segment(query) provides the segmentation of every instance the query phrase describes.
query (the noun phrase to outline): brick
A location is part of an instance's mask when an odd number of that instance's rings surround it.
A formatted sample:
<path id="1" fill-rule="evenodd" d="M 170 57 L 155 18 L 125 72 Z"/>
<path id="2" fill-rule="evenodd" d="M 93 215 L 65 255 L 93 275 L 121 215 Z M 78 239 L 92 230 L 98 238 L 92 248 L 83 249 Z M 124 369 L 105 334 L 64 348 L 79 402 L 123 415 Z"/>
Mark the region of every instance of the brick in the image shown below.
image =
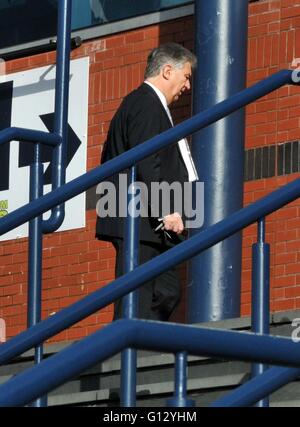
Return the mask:
<path id="1" fill-rule="evenodd" d="M 273 22 L 268 24 L 268 32 L 269 34 L 274 33 L 279 33 L 280 29 L 280 22 Z"/>
<path id="2" fill-rule="evenodd" d="M 109 49 L 122 46 L 125 44 L 125 39 L 124 35 L 119 36 L 118 34 L 118 36 L 114 36 L 107 39 L 106 40 L 106 49 Z"/>
<path id="3" fill-rule="evenodd" d="M 69 294 L 70 296 L 75 295 L 80 295 L 81 297 L 85 296 L 85 286 L 83 285 L 76 285 L 78 286 L 74 286 L 70 287 L 69 292 Z"/>
<path id="4" fill-rule="evenodd" d="M 30 68 L 34 68 L 38 66 L 43 66 L 50 61 L 49 60 L 50 57 L 43 53 L 44 54 L 38 54 L 33 56 L 29 58 L 28 64 Z"/>
<path id="5" fill-rule="evenodd" d="M 295 215 L 297 215 L 297 208 L 295 207 L 291 208 L 283 208 L 278 211 L 277 212 L 277 219 L 284 219 L 295 218 Z"/>
<path id="6" fill-rule="evenodd" d="M 290 287 L 286 289 L 285 290 L 285 297 L 287 298 L 291 298 L 300 297 L 300 286 L 296 286 L 294 287 Z"/>
<path id="7" fill-rule="evenodd" d="M 44 259 L 43 262 L 43 268 L 48 268 L 60 265 L 61 263 L 61 257 L 60 257 L 56 256 L 58 257 L 53 257 Z"/>
<path id="8" fill-rule="evenodd" d="M 246 125 L 255 125 L 261 123 L 266 123 L 267 121 L 267 116 L 264 111 L 263 113 L 258 113 L 250 115 L 248 115 L 246 123 L 248 124 Z"/>
<path id="9" fill-rule="evenodd" d="M 18 294 L 16 294 L 12 296 L 12 300 L 14 305 L 22 304 L 23 305 L 27 304 L 27 295 L 23 294 L 22 295 Z"/>
<path id="10" fill-rule="evenodd" d="M 152 38 L 148 39 L 135 43 L 133 48 L 133 52 L 143 52 L 145 51 L 149 53 L 150 51 L 156 47 L 157 47 L 157 43 L 155 39 L 150 39 Z"/>
<path id="11" fill-rule="evenodd" d="M 67 307 L 73 304 L 79 300 L 78 296 L 68 296 L 61 299 L 59 299 L 59 307 L 62 308 Z"/>
<path id="12" fill-rule="evenodd" d="M 73 265 L 72 266 L 70 269 L 70 273 L 71 275 L 75 275 L 84 273 L 88 272 L 88 262 L 86 262 L 82 263 Z"/>
<path id="13" fill-rule="evenodd" d="M 145 29 L 145 38 L 149 39 L 151 38 L 155 38 L 158 42 L 158 40 L 160 36 L 160 25 L 153 25 L 155 26 L 151 26 Z"/>
<path id="14" fill-rule="evenodd" d="M 68 334 L 67 336 L 67 331 L 63 331 L 53 337 L 46 342 L 66 342 L 67 340 Z"/>
<path id="15" fill-rule="evenodd" d="M 105 60 L 105 59 L 109 59 L 113 57 L 115 52 L 114 50 L 110 49 L 108 50 L 106 50 L 98 52 L 95 53 L 95 62 L 101 62 Z"/>
<path id="16" fill-rule="evenodd" d="M 278 122 L 278 130 L 281 131 L 288 130 L 296 128 L 300 127 L 299 126 L 299 121 L 298 117 L 296 118 L 286 120 L 282 120 Z"/>
<path id="17" fill-rule="evenodd" d="M 135 44 L 144 40 L 145 38 L 146 31 L 142 30 L 140 31 L 134 31 L 130 32 L 125 35 L 125 44 L 131 43 Z M 147 36 L 149 35 L 147 31 Z"/>
<path id="18" fill-rule="evenodd" d="M 282 19 L 299 16 L 300 14 L 300 6 L 294 6 L 294 5 L 291 7 L 287 7 L 282 9 L 281 16 Z"/>
<path id="19" fill-rule="evenodd" d="M 279 99 L 278 104 L 278 108 L 282 109 L 290 107 L 299 106 L 300 100 L 300 96 L 298 95 L 294 95 L 296 96 L 291 96 L 287 98 Z"/>
<path id="20" fill-rule="evenodd" d="M 288 139 L 291 140 L 295 140 L 300 139 L 300 128 L 296 128 L 296 129 L 289 130 L 288 133 Z"/>
<path id="21" fill-rule="evenodd" d="M 79 279 L 81 284 L 87 284 L 95 282 L 99 281 L 98 280 L 98 272 L 96 271 L 91 271 L 93 272 L 83 273 L 85 274 L 80 274 Z M 98 290 L 99 286 L 97 283 L 97 288 Z"/>
<path id="22" fill-rule="evenodd" d="M 96 261 L 89 262 L 88 272 L 89 270 L 89 272 L 107 270 L 105 269 L 113 268 L 113 266 L 110 266 L 109 261 L 107 260 L 103 260 L 99 261 L 100 260 Z"/>
<path id="23" fill-rule="evenodd" d="M 281 4 L 282 8 L 285 8 L 290 6 L 294 6 L 295 2 L 295 0 L 281 0 Z"/>
<path id="24" fill-rule="evenodd" d="M 249 39 L 248 44 L 248 64 L 249 70 L 254 69 L 256 68 L 257 48 L 257 39 L 255 38 L 253 39 Z"/>
<path id="25" fill-rule="evenodd" d="M 297 263 L 293 263 L 285 265 L 285 270 L 286 274 L 295 274 L 300 273 L 300 267 L 298 261 Z"/>
<path id="26" fill-rule="evenodd" d="M 280 43 L 280 38 L 279 34 L 277 34 L 272 37 L 272 41 L 271 60 L 271 65 L 276 66 L 278 66 L 279 60 L 279 55 L 280 47 L 279 49 Z M 274 70 L 274 72 L 278 71 L 279 70 Z"/>
<path id="27" fill-rule="evenodd" d="M 288 220 L 286 224 L 288 230 L 292 230 L 296 228 L 300 228 L 300 219 L 298 218 L 294 218 L 289 220 Z"/>
<path id="28" fill-rule="evenodd" d="M 295 309 L 295 300 L 293 299 L 285 299 L 287 300 L 282 300 L 272 301 L 271 304 L 271 310 L 274 311 L 282 311 Z"/>
<path id="29" fill-rule="evenodd" d="M 279 254 L 276 254 L 275 257 L 275 264 L 281 264 L 285 265 L 295 263 L 297 262 L 297 257 L 296 253 L 283 253 Z"/>
<path id="30" fill-rule="evenodd" d="M 118 57 L 129 55 L 133 53 L 133 44 L 129 44 L 131 45 L 127 45 L 115 48 L 114 50 L 114 54 L 117 58 Z M 125 65 L 125 62 L 124 63 Z"/>
<path id="31" fill-rule="evenodd" d="M 241 299 L 242 304 L 247 303 L 251 303 L 251 293 L 249 292 L 246 293 L 245 291 L 243 294 L 242 292 Z"/>
<path id="32" fill-rule="evenodd" d="M 26 312 L 26 307 L 24 307 L 17 305 L 19 306 L 13 306 L 3 307 L 2 311 L 4 319 L 6 317 L 17 315 L 17 316 L 21 314 Z"/>
<path id="33" fill-rule="evenodd" d="M 295 33 L 294 29 L 290 31 L 288 31 L 287 36 L 287 56 L 286 60 L 290 63 L 292 62 L 294 58 L 295 40 Z"/>
<path id="34" fill-rule="evenodd" d="M 124 65 L 128 65 L 135 64 L 139 63 L 144 57 L 145 55 L 143 53 L 137 52 L 139 53 L 133 53 L 129 54 L 124 57 Z"/>
<path id="35" fill-rule="evenodd" d="M 83 337 L 81 336 L 86 336 L 86 330 L 82 328 L 73 328 L 67 331 L 67 339 L 70 340 L 77 340 L 81 338 Z"/>
<path id="36" fill-rule="evenodd" d="M 12 68 L 15 71 L 20 71 L 21 69 L 25 70 L 25 69 L 29 68 L 29 57 L 25 58 L 21 58 L 14 60 L 11 62 Z"/>
<path id="37" fill-rule="evenodd" d="M 241 316 L 249 316 L 251 312 L 251 305 L 249 304 L 243 304 L 241 308 Z"/>
<path id="38" fill-rule="evenodd" d="M 271 299 L 283 299 L 285 296 L 285 288 L 274 288 L 276 289 L 271 289 L 270 291 Z"/>

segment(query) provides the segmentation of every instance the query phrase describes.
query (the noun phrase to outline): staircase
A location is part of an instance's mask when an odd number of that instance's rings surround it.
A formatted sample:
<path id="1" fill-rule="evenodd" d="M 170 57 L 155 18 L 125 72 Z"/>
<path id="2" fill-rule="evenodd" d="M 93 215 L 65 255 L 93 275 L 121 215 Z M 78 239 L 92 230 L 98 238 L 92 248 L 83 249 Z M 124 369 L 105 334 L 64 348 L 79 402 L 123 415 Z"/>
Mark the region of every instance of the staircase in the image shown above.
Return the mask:
<path id="1" fill-rule="evenodd" d="M 97 365 L 50 393 L 48 399 L 48 406 L 90 406 L 111 407 L 119 405 L 120 359 L 120 355 L 117 355 L 105 362 Z M 215 400 L 249 379 L 250 367 L 249 363 L 213 359 L 206 357 L 199 357 L 189 356 L 188 385 L 188 398 L 195 400 L 196 406 L 207 406 Z M 166 406 L 166 400 L 171 397 L 173 392 L 174 366 L 174 354 L 138 351 L 137 397 L 137 406 L 144 407 L 161 407 Z M 294 381 L 272 394 L 270 401 L 270 406 L 300 406 L 300 381 Z M 292 329 L 291 324 L 292 320 L 300 317 L 300 311 L 294 311 L 275 313 L 270 316 L 271 335 L 291 336 Z M 33 365 L 33 351 L 28 351 L 8 364 L 0 367 L 0 383 L 7 381 L 11 376 L 15 375 Z M 201 326 L 225 329 L 244 330 L 250 330 L 250 319 L 246 317 L 217 322 L 200 324 Z M 73 343 L 45 345 L 45 357 L 48 357 Z"/>

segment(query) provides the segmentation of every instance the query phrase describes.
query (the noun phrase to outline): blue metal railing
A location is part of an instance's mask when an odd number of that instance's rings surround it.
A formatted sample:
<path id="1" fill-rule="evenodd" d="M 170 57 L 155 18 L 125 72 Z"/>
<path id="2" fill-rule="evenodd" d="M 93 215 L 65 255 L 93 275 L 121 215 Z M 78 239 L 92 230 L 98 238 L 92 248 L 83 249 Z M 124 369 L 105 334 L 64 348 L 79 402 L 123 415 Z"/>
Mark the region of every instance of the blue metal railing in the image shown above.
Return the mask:
<path id="1" fill-rule="evenodd" d="M 90 295 L 79 302 L 65 309 L 46 320 L 38 324 L 14 338 L 0 348 L 0 362 L 4 362 L 30 348 L 103 307 L 138 287 L 142 283 L 158 275 L 167 270 L 173 265 L 183 261 L 234 233 L 244 227 L 295 199 L 299 196 L 299 179 L 279 189 L 255 203 L 245 208 L 187 241 L 172 249 L 158 258 L 140 266 L 133 272 L 129 273 L 102 289 Z M 95 184 L 94 179 L 100 180 L 123 168 L 124 161 L 130 165 L 131 159 L 127 157 L 132 153 L 137 157 L 147 155 L 147 150 L 155 150 L 154 144 L 161 144 L 158 136 L 140 146 L 135 148 L 121 156 L 126 159 L 121 159 L 121 168 L 116 159 L 57 189 L 24 207 L 25 217 L 20 216 L 22 209 L 16 211 L 3 218 L 0 222 L 0 233 L 6 232 L 15 224 L 19 225 L 29 219 L 47 210 L 56 204 L 66 200 Z M 275 75 L 276 85 L 290 82 L 291 71 L 284 71 Z M 228 110 L 233 107 L 227 101 L 224 109 L 224 102 L 212 108 L 210 113 L 219 116 L 219 109 L 222 108 L 222 114 L 226 115 Z M 213 122 L 214 117 L 207 118 L 208 111 L 197 116 L 199 124 Z M 163 134 L 164 140 L 170 143 L 169 134 L 175 130 L 185 126 L 193 118 Z M 269 89 L 265 82 L 258 84 L 265 94 Z M 115 169 L 105 170 L 109 164 L 116 164 Z M 238 93 L 239 105 L 244 102 L 242 96 Z M 275 76 L 271 76 L 271 81 L 273 86 Z M 172 137 L 176 140 L 180 137 L 176 134 Z M 246 91 L 249 96 L 250 87 Z"/>
<path id="2" fill-rule="evenodd" d="M 257 362 L 285 364 L 298 368 L 273 368 L 253 379 L 242 390 L 243 401 L 263 398 L 266 394 L 256 393 L 252 387 L 260 381 L 266 384 L 263 391 L 270 390 L 299 373 L 298 347 L 288 339 L 264 337 L 259 329 L 259 335 L 221 331 L 208 331 L 201 329 L 128 319 L 117 322 L 77 344 L 66 350 L 42 362 L 37 366 L 0 386 L 0 405 L 18 405 L 28 403 L 95 363 L 125 349 L 126 361 L 135 359 L 134 351 L 138 348 L 172 351 L 177 354 L 178 370 L 176 399 L 186 400 L 185 389 L 186 376 L 184 370 L 187 353 L 235 358 Z M 66 118 L 68 91 L 67 84 L 69 68 L 66 62 L 69 46 L 66 35 L 69 30 L 68 21 L 68 8 L 71 0 L 60 0 L 60 29 L 65 36 L 58 58 L 58 77 L 56 97 L 56 120 L 53 134 L 16 128 L 0 131 L 0 144 L 18 138 L 31 142 L 46 143 L 54 146 L 56 165 L 60 171 L 55 179 L 52 192 L 42 197 L 33 178 L 30 203 L 1 219 L 0 230 L 1 235 L 30 220 L 33 230 L 42 223 L 44 232 L 53 231 L 63 219 L 63 203 L 112 175 L 134 165 L 139 161 L 172 143 L 203 128 L 261 97 L 286 84 L 296 84 L 292 71 L 284 70 L 243 91 L 156 137 L 66 184 L 64 167 L 65 148 L 61 142 L 66 141 Z M 46 339 L 138 288 L 143 283 L 159 275 L 174 265 L 186 260 L 295 199 L 300 195 L 298 179 L 214 225 L 160 256 L 140 266 L 78 302 L 30 328 L 0 347 L 0 364 L 41 343 Z M 40 176 L 39 157 L 39 144 L 35 146 L 35 161 L 32 167 L 33 177 Z M 134 404 L 134 386 L 126 380 L 123 387 L 130 386 L 128 401 L 122 401 L 126 405 Z M 53 208 L 50 222 L 42 222 L 41 214 Z M 242 402 L 235 395 L 227 397 L 227 402 Z M 36 233 L 35 250 L 39 246 L 40 230 Z M 274 375 L 275 380 L 269 381 L 271 371 Z M 259 284 L 264 286 L 264 278 Z M 134 228 L 132 223 L 131 235 Z"/>
<path id="3" fill-rule="evenodd" d="M 207 126 L 256 100 L 281 87 L 286 84 L 296 84 L 292 79 L 293 70 L 283 70 L 262 81 L 234 95 L 231 98 L 221 102 L 209 109 L 196 115 L 180 124 L 172 128 L 111 160 L 45 195 L 37 200 L 18 209 L 1 219 L 0 226 L 0 234 L 5 233 L 56 206 L 76 196 L 114 174 L 122 171 L 134 165 L 143 159 L 173 143 Z"/>
<path id="4" fill-rule="evenodd" d="M 47 339 L 109 304 L 136 289 L 143 283 L 156 277 L 173 266 L 179 264 L 249 225 L 294 200 L 300 196 L 300 177 L 294 181 L 280 188 L 254 203 L 236 212 L 225 219 L 211 226 L 202 232 L 183 242 L 158 257 L 139 266 L 134 270 L 115 280 L 101 289 L 94 292 L 77 302 L 55 314 L 2 345 L 0 349 L 0 363 L 4 363 L 11 358 L 29 349 L 43 340 Z M 0 220 L 0 229 L 2 221 L 12 213 Z M 60 190 L 67 187 L 70 183 L 64 185 Z"/>
<path id="5" fill-rule="evenodd" d="M 259 220 L 257 226 L 258 230 L 257 234 L 258 236 L 257 243 L 253 245 L 252 250 L 252 305 L 251 316 L 252 332 L 260 334 L 269 334 L 270 293 L 270 245 L 265 242 L 265 218 Z M 259 375 L 266 371 L 268 367 L 262 364 L 254 364 L 252 367 L 252 376 L 254 377 Z M 261 407 L 268 407 L 269 403 L 267 397 L 255 405 Z"/>
<path id="6" fill-rule="evenodd" d="M 102 289 L 90 295 L 79 302 L 65 309 L 46 320 L 34 326 L 27 331 L 14 338 L 0 348 L 0 359 L 2 363 L 30 348 L 103 307 L 131 291 L 137 289 L 139 285 L 169 269 L 172 265 L 177 264 L 191 257 L 221 240 L 233 234 L 239 230 L 299 197 L 299 186 L 300 180 L 298 179 L 255 203 L 235 213 L 228 218 L 212 226 L 200 234 L 172 249 L 158 258 L 140 266 L 136 270 L 121 277 Z M 165 145 L 179 139 L 179 135 L 186 136 L 191 127 L 196 130 L 213 122 L 216 117 L 220 118 L 237 108 L 245 104 L 243 93 L 249 100 L 251 87 L 239 94 L 235 95 L 233 105 L 227 100 L 204 112 L 157 137 L 125 153 L 121 156 L 53 191 L 6 216 L 0 222 L 0 232 L 4 233 L 46 211 L 58 204 L 80 193 L 101 180 L 143 158 Z M 255 93 L 258 97 L 268 93 L 270 89 L 266 81 L 270 81 L 272 89 L 286 83 L 291 83 L 291 71 L 282 71 L 255 86 Z"/>
<path id="7" fill-rule="evenodd" d="M 125 244 L 124 262 L 123 271 L 127 273 L 134 270 L 139 265 L 139 255 L 138 251 L 139 245 L 139 218 L 135 216 L 136 212 L 134 206 L 133 201 L 137 191 L 136 174 L 136 167 L 132 166 L 130 170 L 128 188 L 132 188 L 128 198 L 128 206 L 132 206 L 132 211 L 128 212 L 125 224 L 124 242 Z M 121 359 L 121 405 L 125 407 L 134 407 L 136 404 L 136 377 L 137 353 L 135 349 L 127 348 L 122 352 Z M 132 319 L 137 317 L 138 311 L 138 291 L 136 290 L 123 297 L 122 304 L 122 317 L 125 319 Z"/>
<path id="8" fill-rule="evenodd" d="M 20 406 L 51 390 L 90 367 L 118 353 L 128 347 L 138 349 L 162 351 L 177 353 L 183 348 L 190 354 L 249 361 L 259 361 L 291 366 L 300 368 L 300 346 L 293 342 L 288 338 L 257 335 L 250 333 L 199 328 L 190 326 L 138 320 L 119 320 L 56 354 L 46 359 L 38 365 L 16 376 L 0 387 L 0 406 Z"/>
<path id="9" fill-rule="evenodd" d="M 41 144 L 46 144 L 52 146 L 52 189 L 58 188 L 65 183 L 66 167 L 67 139 L 68 111 L 69 85 L 70 50 L 71 38 L 70 34 L 71 24 L 71 0 L 59 0 L 58 5 L 58 27 L 56 70 L 55 97 L 54 129 L 52 133 L 16 128 L 11 128 L 0 132 L 0 143 L 8 142 L 14 139 L 35 143 L 34 150 L 34 157 L 30 166 L 30 202 L 37 200 L 43 195 L 43 165 L 41 159 Z M 50 218 L 44 221 L 41 214 L 30 220 L 29 224 L 28 259 L 28 305 L 27 324 L 29 328 L 38 323 L 41 319 L 42 269 L 42 255 L 43 233 L 53 232 L 59 228 L 65 217 L 64 204 L 53 207 Z M 43 348 L 41 344 L 35 348 L 35 363 L 40 363 L 43 356 Z M 35 401 L 34 406 L 46 406 L 46 397 Z"/>

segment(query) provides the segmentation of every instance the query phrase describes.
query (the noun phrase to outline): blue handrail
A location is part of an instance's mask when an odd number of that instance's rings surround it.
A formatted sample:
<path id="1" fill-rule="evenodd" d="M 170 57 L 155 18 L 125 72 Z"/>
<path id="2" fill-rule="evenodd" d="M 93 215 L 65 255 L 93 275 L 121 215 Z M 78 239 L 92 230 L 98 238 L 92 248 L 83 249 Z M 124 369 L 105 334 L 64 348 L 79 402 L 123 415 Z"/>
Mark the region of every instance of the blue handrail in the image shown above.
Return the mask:
<path id="1" fill-rule="evenodd" d="M 131 166 L 143 159 L 173 143 L 209 125 L 235 111 L 277 89 L 286 84 L 300 85 L 292 80 L 293 71 L 289 70 L 282 70 L 262 81 L 232 96 L 231 98 L 221 102 L 155 137 L 150 139 L 142 144 L 137 146 L 113 159 L 45 195 L 39 199 L 20 208 L 2 218 L 0 222 L 0 235 L 5 233 L 35 217 L 47 211 L 57 205 L 74 197 L 92 187 L 110 176 Z"/>
<path id="2" fill-rule="evenodd" d="M 16 336 L 0 347 L 0 363 L 3 363 L 48 338 L 110 304 L 123 296 L 136 289 L 143 283 L 156 277 L 173 266 L 177 265 L 235 233 L 241 229 L 287 204 L 300 196 L 300 177 L 294 181 L 276 190 L 270 194 L 250 205 L 234 213 L 225 219 L 211 226 L 202 232 L 181 243 L 158 257 L 139 266 L 133 271 L 124 275 L 102 288 L 90 294 L 84 298 Z"/>
<path id="3" fill-rule="evenodd" d="M 64 382 L 99 362 L 101 362 L 128 347 L 147 350 L 167 351 L 176 353 L 185 348 L 189 354 L 250 361 L 259 361 L 281 365 L 300 367 L 300 346 L 287 338 L 258 335 L 247 332 L 239 332 L 164 323 L 160 322 L 136 320 L 119 320 L 87 337 L 45 360 L 38 365 L 14 377 L 0 387 L 0 406 L 17 406 L 24 405 L 39 396 L 55 388 Z"/>
<path id="4" fill-rule="evenodd" d="M 212 407 L 242 406 L 250 406 L 254 404 L 259 400 L 264 398 L 289 382 L 297 379 L 300 375 L 300 368 L 272 367 L 265 372 L 243 384 L 227 395 L 213 402 Z"/>
<path id="5" fill-rule="evenodd" d="M 157 258 L 146 263 L 78 302 L 34 326 L 0 347 L 0 363 L 23 352 L 96 311 L 124 295 L 138 288 L 142 283 L 157 276 L 174 265 L 186 260 L 236 232 L 255 221 L 294 200 L 300 195 L 299 185 L 300 178 L 249 206 L 237 212 Z M 292 77 L 292 70 L 283 70 L 207 110 L 156 137 L 87 173 L 15 211 L 0 220 L 0 235 L 36 217 L 84 191 L 113 174 L 133 165 L 144 158 L 184 137 L 201 129 L 259 98 L 286 84 L 296 84 Z M 159 345 L 150 340 L 150 335 L 146 334 L 147 342 L 139 341 L 136 337 L 133 343 L 125 340 L 121 349 L 132 346 L 138 348 L 164 349 L 177 352 L 183 349 L 193 353 L 195 347 L 189 345 L 193 328 L 184 331 L 187 335 L 186 346 L 175 347 L 170 340 L 161 341 L 162 328 L 170 325 L 148 322 L 139 322 L 135 334 L 148 328 L 151 332 L 158 326 Z M 24 399 L 20 396 L 11 399 L 14 404 L 23 400 L 29 401 L 49 390 L 52 383 L 43 384 L 43 392 L 39 387 L 37 392 L 36 383 L 40 381 L 39 376 L 48 360 L 46 360 L 38 367 L 34 368 L 38 375 L 31 378 L 26 372 L 0 387 L 3 398 L 0 402 L 9 402 L 3 395 L 9 390 L 20 390 L 22 379 L 28 385 L 32 380 L 35 384 Z M 14 139 L 16 134 L 24 134 L 26 140 L 38 142 L 46 140 L 50 145 L 60 144 L 62 135 L 44 133 L 16 128 L 0 132 L 0 143 Z M 253 360 L 278 362 L 284 364 L 290 364 L 292 359 L 284 358 L 278 359 L 272 354 L 272 358 L 267 360 L 264 356 L 268 353 L 265 348 L 259 359 L 256 352 Z M 110 326 L 109 340 L 112 347 L 121 344 L 121 339 L 116 344 L 114 324 Z M 136 321 L 129 320 L 122 324 L 126 331 L 125 337 L 130 335 L 128 331 Z M 220 345 L 220 353 L 209 353 L 203 347 L 201 354 L 218 354 L 224 357 L 226 350 Z M 64 360 L 65 353 L 50 359 L 54 362 Z M 60 382 L 65 373 L 55 367 Z M 283 346 L 290 344 L 289 340 L 276 339 Z M 230 353 L 232 358 L 240 358 L 241 353 Z M 249 360 L 247 355 L 243 353 L 242 359 Z M 172 330 L 173 339 L 176 335 L 176 330 Z M 105 330 L 98 332 L 105 336 Z M 290 369 L 284 373 L 290 376 Z M 273 341 L 268 341 L 264 343 L 270 345 Z M 206 341 L 205 348 L 210 348 Z M 264 337 L 258 337 L 262 342 Z M 255 354 L 248 351 L 247 354 Z"/>
<path id="6" fill-rule="evenodd" d="M 43 143 L 54 147 L 58 145 L 62 140 L 60 135 L 53 133 L 49 133 L 41 131 L 27 129 L 23 128 L 15 127 L 10 128 L 6 129 L 0 131 L 0 144 L 4 144 L 13 140 L 22 140 L 22 142 L 39 143 Z"/>

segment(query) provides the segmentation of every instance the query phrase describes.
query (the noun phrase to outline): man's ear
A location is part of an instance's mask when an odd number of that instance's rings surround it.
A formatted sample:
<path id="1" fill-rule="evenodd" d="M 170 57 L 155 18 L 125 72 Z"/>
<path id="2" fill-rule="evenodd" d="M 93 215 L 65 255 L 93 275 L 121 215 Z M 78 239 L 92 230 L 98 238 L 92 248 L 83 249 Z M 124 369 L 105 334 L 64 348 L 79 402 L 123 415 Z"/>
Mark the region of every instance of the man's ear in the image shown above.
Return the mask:
<path id="1" fill-rule="evenodd" d="M 169 80 L 170 78 L 171 73 L 172 69 L 172 66 L 169 64 L 167 64 L 163 66 L 162 71 L 162 75 L 164 79 Z"/>

